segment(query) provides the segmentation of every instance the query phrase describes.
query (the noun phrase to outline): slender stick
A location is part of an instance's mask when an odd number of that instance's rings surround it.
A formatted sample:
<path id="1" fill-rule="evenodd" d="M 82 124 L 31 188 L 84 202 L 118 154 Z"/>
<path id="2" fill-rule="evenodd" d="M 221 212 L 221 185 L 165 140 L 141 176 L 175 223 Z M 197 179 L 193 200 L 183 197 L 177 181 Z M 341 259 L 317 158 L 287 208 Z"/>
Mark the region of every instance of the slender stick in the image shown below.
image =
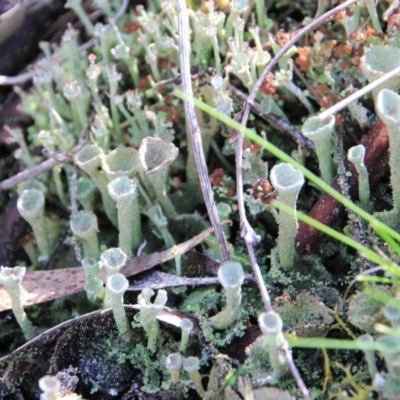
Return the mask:
<path id="1" fill-rule="evenodd" d="M 242 168 L 243 162 L 243 146 L 244 136 L 241 132 L 235 131 L 235 137 L 237 137 L 236 144 L 235 155 L 236 177 L 237 198 L 237 202 L 239 214 L 241 234 L 241 237 L 244 238 L 245 242 L 251 246 L 255 246 L 261 241 L 261 237 L 254 231 L 247 219 L 244 201 L 243 184 Z M 243 116 L 242 112 L 239 112 L 237 116 L 239 118 Z M 253 264 L 253 271 L 255 267 L 255 264 Z"/>
<path id="2" fill-rule="evenodd" d="M 210 181 L 208 177 L 208 173 L 202 145 L 201 132 L 196 117 L 193 102 L 193 92 L 191 83 L 190 66 L 189 18 L 185 0 L 177 0 L 179 35 L 180 63 L 180 67 L 182 83 L 182 89 L 186 96 L 184 103 L 185 113 L 188 128 L 191 134 L 193 148 L 202 191 L 210 220 L 215 232 L 218 242 L 221 255 L 224 261 L 230 260 L 230 255 L 228 246 L 218 215 L 213 196 L 213 193 Z"/>
<path id="3" fill-rule="evenodd" d="M 275 128 L 290 135 L 293 139 L 303 146 L 310 148 L 315 149 L 315 145 L 311 140 L 307 138 L 294 126 L 285 121 L 274 114 L 271 113 L 267 114 L 263 113 L 261 106 L 258 102 L 254 101 L 251 108 L 258 116 L 266 121 Z M 247 95 L 233 85 L 229 85 L 229 91 L 236 100 L 243 102 L 247 102 Z"/>
<path id="4" fill-rule="evenodd" d="M 71 213 L 71 217 L 74 217 L 78 212 L 78 206 L 76 198 L 77 182 L 77 178 L 78 174 L 77 167 L 74 165 L 72 174 L 70 180 L 70 193 Z M 74 247 L 75 254 L 77 261 L 81 262 L 82 258 L 82 250 L 81 245 L 77 242 Z"/>
<path id="5" fill-rule="evenodd" d="M 386 81 L 390 79 L 396 75 L 400 75 L 400 66 L 399 66 L 381 77 L 355 92 L 338 103 L 329 108 L 318 115 L 321 120 L 340 111 L 359 98 L 363 97 L 363 96 L 371 91 Z"/>
<path id="6" fill-rule="evenodd" d="M 311 396 L 309 391 L 304 382 L 295 364 L 293 359 L 291 350 L 284 347 L 283 351 L 285 354 L 286 359 L 292 374 L 295 380 L 303 395 L 304 399 L 309 400 L 311 400 Z"/>
<path id="7" fill-rule="evenodd" d="M 256 259 L 253 246 L 247 243 L 246 242 L 247 249 L 255 278 L 265 307 L 267 311 L 271 311 L 273 310 L 271 300 L 265 284 L 262 277 L 261 271 Z"/>
<path id="8" fill-rule="evenodd" d="M 301 30 L 290 40 L 286 43 L 265 68 L 263 72 L 257 81 L 244 104 L 244 107 L 240 114 L 241 124 L 246 126 L 250 111 L 251 106 L 252 106 L 262 84 L 268 74 L 278 62 L 283 55 L 302 37 L 308 33 L 309 31 L 318 26 L 341 10 L 356 2 L 356 0 L 348 0 L 317 18 Z M 243 185 L 241 177 L 242 159 L 243 134 L 238 132 L 236 152 L 237 190 L 237 195 L 238 207 L 241 224 L 241 235 L 248 243 L 257 244 L 259 239 L 248 222 L 245 213 L 243 195 L 239 194 Z"/>
<path id="9" fill-rule="evenodd" d="M 121 18 L 124 15 L 129 4 L 129 0 L 123 0 L 123 1 L 119 10 L 115 16 L 114 19 L 117 20 Z"/>
<path id="10" fill-rule="evenodd" d="M 7 190 L 20 183 L 31 179 L 42 173 L 47 171 L 62 163 L 62 161 L 55 159 L 48 159 L 40 164 L 28 170 L 23 171 L 10 178 L 7 179 L 0 182 L 0 190 Z"/>
<path id="11" fill-rule="evenodd" d="M 245 240 L 250 257 L 254 273 L 258 282 L 259 288 L 262 294 L 264 303 L 267 309 L 271 308 L 268 294 L 263 283 L 260 270 L 255 258 L 253 247 L 258 243 L 260 239 L 248 222 L 245 211 L 244 203 L 242 171 L 243 151 L 243 134 L 238 132 L 236 144 L 236 179 L 238 208 L 240 219 L 241 235 Z M 321 16 L 299 31 L 278 53 L 271 61 L 260 76 L 244 104 L 243 111 L 236 116 L 241 119 L 241 125 L 246 126 L 251 107 L 260 88 L 267 75 L 278 62 L 281 57 L 303 36 L 311 30 L 339 11 L 354 3 L 357 0 L 349 0 Z M 310 393 L 304 383 L 294 362 L 290 351 L 288 349 L 285 353 L 288 364 L 297 384 L 302 392 L 305 399 L 311 399 Z"/>

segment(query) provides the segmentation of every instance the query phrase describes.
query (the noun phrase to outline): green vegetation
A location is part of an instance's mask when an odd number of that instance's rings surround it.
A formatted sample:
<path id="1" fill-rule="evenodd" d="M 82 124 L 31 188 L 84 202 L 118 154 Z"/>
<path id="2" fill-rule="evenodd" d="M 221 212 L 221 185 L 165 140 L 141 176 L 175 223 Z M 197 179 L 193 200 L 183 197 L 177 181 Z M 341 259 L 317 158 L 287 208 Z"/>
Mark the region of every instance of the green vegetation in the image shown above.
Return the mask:
<path id="1" fill-rule="evenodd" d="M 265 8 L 264 1 L 150 1 L 144 6 L 122 1 L 95 1 L 90 5 L 71 0 L 64 6 L 75 11 L 58 44 L 40 43 L 43 54 L 32 66 L 32 87 L 13 89 L 21 98 L 20 110 L 31 118 L 25 135 L 18 126 L 5 127 L 14 146 L 13 161 L 29 173 L 21 181 L 11 176 L 10 196 L 27 225 L 20 235 L 22 244 L 7 250 L 14 258 L 14 268 L 1 267 L 0 281 L 11 298 L 10 305 L 28 343 L 15 333 L 16 324 L 4 310 L 0 338 L 0 397 L 8 400 L 21 393 L 28 398 L 65 398 L 101 399 L 152 396 L 163 399 L 359 399 L 374 398 L 393 400 L 400 396 L 400 244 L 399 107 L 400 71 L 400 14 L 393 3 L 349 0 L 337 6 L 337 1 L 277 1 Z M 42 267 L 71 275 L 79 291 L 59 277 L 36 290 L 26 294 L 25 281 L 45 272 Z M 192 254 L 185 254 L 181 246 L 212 225 L 213 231 Z M 171 262 L 156 258 L 166 248 Z M 73 293 L 87 292 L 48 302 L 44 301 Z M 47 157 L 57 162 L 43 170 Z M 58 297 L 56 284 L 64 290 Z"/>

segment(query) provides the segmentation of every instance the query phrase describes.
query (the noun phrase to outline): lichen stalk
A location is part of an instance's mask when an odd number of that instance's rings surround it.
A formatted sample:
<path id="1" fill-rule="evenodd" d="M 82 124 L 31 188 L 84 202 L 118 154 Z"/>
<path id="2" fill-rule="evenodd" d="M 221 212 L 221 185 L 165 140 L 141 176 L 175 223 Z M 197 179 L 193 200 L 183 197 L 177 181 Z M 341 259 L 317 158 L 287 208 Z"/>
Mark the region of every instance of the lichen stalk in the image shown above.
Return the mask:
<path id="1" fill-rule="evenodd" d="M 289 370 L 288 369 L 283 350 L 288 348 L 288 344 L 282 333 L 283 323 L 281 317 L 273 311 L 262 313 L 258 318 L 259 326 L 263 334 L 268 351 L 270 363 L 277 379 Z"/>
<path id="2" fill-rule="evenodd" d="M 296 203 L 298 195 L 304 182 L 304 178 L 303 174 L 295 169 L 290 164 L 283 163 L 273 166 L 270 175 L 271 183 L 278 193 L 278 201 L 290 207 L 296 212 Z M 287 269 L 291 268 L 293 265 L 295 254 L 295 241 L 298 225 L 296 214 L 290 215 L 284 212 L 279 212 L 279 229 L 278 244 L 279 258 L 282 268 Z"/>
<path id="3" fill-rule="evenodd" d="M 353 147 L 348 150 L 348 160 L 353 163 L 358 175 L 358 191 L 360 204 L 363 209 L 367 210 L 370 208 L 369 205 L 370 194 L 369 177 L 367 169 L 364 163 L 365 152 L 365 148 L 363 145 L 359 145 Z"/>
<path id="4" fill-rule="evenodd" d="M 139 247 L 141 240 L 140 215 L 138 213 L 138 208 L 133 206 L 134 202 L 137 202 L 137 180 L 132 180 L 126 177 L 121 177 L 115 179 L 109 183 L 107 187 L 110 195 L 116 202 L 117 213 L 118 217 L 119 243 L 119 247 L 126 253 L 128 257 L 132 257 L 132 248 L 136 248 Z"/>
<path id="5" fill-rule="evenodd" d="M 15 317 L 25 336 L 26 340 L 31 340 L 37 335 L 36 329 L 28 318 L 28 317 L 23 308 L 21 298 L 21 286 L 23 278 L 26 272 L 26 268 L 17 266 L 12 268 L 0 266 L 0 282 L 5 288 L 11 299 L 12 309 Z"/>
<path id="6" fill-rule="evenodd" d="M 140 324 L 146 332 L 148 340 L 148 348 L 151 352 L 155 352 L 157 347 L 157 341 L 159 337 L 159 324 L 156 318 L 157 314 L 163 309 L 167 301 L 167 294 L 165 290 L 159 290 L 157 294 L 156 298 L 152 304 L 151 302 L 151 298 L 154 294 L 154 291 L 150 289 L 143 289 L 141 293 L 138 297 L 138 303 L 140 307 Z"/>
<path id="7" fill-rule="evenodd" d="M 85 289 L 88 299 L 95 304 L 98 299 L 102 300 L 104 297 L 104 287 L 103 282 L 98 276 L 101 270 L 101 265 L 95 259 L 87 257 L 87 258 L 82 259 L 81 263 L 86 277 Z"/>
<path id="8" fill-rule="evenodd" d="M 316 151 L 317 155 L 322 179 L 327 183 L 330 184 L 334 176 L 334 167 L 332 155 L 332 149 L 331 140 L 335 125 L 335 118 L 329 115 L 326 119 L 322 120 L 317 117 L 310 117 L 302 127 L 302 133 L 315 144 Z"/>
<path id="9" fill-rule="evenodd" d="M 211 318 L 210 319 L 212 325 L 219 329 L 225 329 L 230 325 L 238 318 L 241 301 L 241 286 L 244 280 L 244 273 L 242 265 L 240 263 L 233 261 L 227 261 L 221 265 L 218 271 L 218 277 L 225 291 L 226 301 L 226 308 Z"/>
<path id="10" fill-rule="evenodd" d="M 74 160 L 78 167 L 88 174 L 101 193 L 102 200 L 105 212 L 110 221 L 117 227 L 117 214 L 114 202 L 108 193 L 107 188 L 108 181 L 107 177 L 103 171 L 99 170 L 102 164 L 102 160 L 104 156 L 102 149 L 96 145 L 86 145 L 75 155 Z"/>
<path id="11" fill-rule="evenodd" d="M 71 217 L 70 224 L 71 229 L 74 235 L 75 235 L 82 240 L 82 244 L 84 251 L 85 257 L 89 257 L 97 260 L 100 254 L 98 240 L 97 236 L 98 226 L 97 218 L 95 214 L 89 211 L 80 211 Z"/>
<path id="12" fill-rule="evenodd" d="M 189 357 L 183 360 L 183 367 L 185 370 L 189 375 L 193 383 L 198 394 L 203 399 L 205 395 L 205 391 L 203 385 L 201 381 L 201 377 L 199 371 L 199 361 L 198 357 Z"/>
<path id="13" fill-rule="evenodd" d="M 186 351 L 189 340 L 190 334 L 193 328 L 193 322 L 189 319 L 184 317 L 181 321 L 181 342 L 179 348 L 180 353 L 185 353 Z"/>
<path id="14" fill-rule="evenodd" d="M 123 303 L 123 296 L 129 285 L 128 280 L 121 274 L 117 273 L 112 275 L 108 277 L 107 281 L 106 286 L 107 293 L 111 300 L 111 308 L 112 308 L 114 317 L 120 336 L 129 342 L 131 335 L 131 329 L 125 311 Z"/>
<path id="15" fill-rule="evenodd" d="M 400 170 L 399 165 L 400 143 L 400 97 L 394 91 L 387 89 L 383 89 L 378 93 L 376 104 L 376 110 L 378 115 L 388 128 L 389 140 L 389 150 L 390 179 L 393 195 L 393 204 L 398 213 L 400 210 Z"/>
<path id="16" fill-rule="evenodd" d="M 178 216 L 175 209 L 166 193 L 166 179 L 169 167 L 178 155 L 178 149 L 170 142 L 158 138 L 148 137 L 142 140 L 139 150 L 139 158 L 142 166 L 145 172 L 145 176 L 150 180 L 152 188 L 155 192 L 157 199 L 161 206 L 165 214 L 169 219 Z"/>
<path id="17" fill-rule="evenodd" d="M 166 368 L 170 371 L 171 377 L 171 383 L 174 384 L 178 384 L 180 381 L 180 372 L 182 365 L 182 358 L 180 354 L 178 353 L 173 353 L 169 355 L 168 356 L 166 360 Z"/>
<path id="18" fill-rule="evenodd" d="M 48 231 L 44 214 L 44 210 L 45 198 L 43 192 L 37 189 L 27 189 L 22 192 L 17 201 L 17 207 L 20 214 L 30 225 L 35 235 L 40 254 L 43 258 L 47 258 L 51 251 L 48 236 Z"/>

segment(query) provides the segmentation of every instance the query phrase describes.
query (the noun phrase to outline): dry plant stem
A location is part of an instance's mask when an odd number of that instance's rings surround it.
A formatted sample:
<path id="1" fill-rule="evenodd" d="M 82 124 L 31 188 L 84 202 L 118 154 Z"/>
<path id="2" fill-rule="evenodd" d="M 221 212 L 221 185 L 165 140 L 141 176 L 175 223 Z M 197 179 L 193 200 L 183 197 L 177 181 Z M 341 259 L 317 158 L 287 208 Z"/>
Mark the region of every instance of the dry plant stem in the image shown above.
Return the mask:
<path id="1" fill-rule="evenodd" d="M 208 173 L 202 145 L 201 134 L 196 117 L 193 102 L 193 94 L 190 71 L 190 53 L 189 48 L 190 44 L 189 40 L 190 36 L 189 31 L 189 17 L 186 6 L 185 0 L 177 0 L 179 35 L 180 67 L 182 82 L 182 89 L 187 98 L 184 102 L 185 114 L 187 120 L 187 124 L 190 131 L 194 153 L 202 191 L 210 220 L 215 232 L 218 242 L 220 251 L 223 261 L 231 260 L 228 245 L 218 215 L 213 196 L 212 188 L 208 177 Z"/>
<path id="2" fill-rule="evenodd" d="M 314 149 L 315 147 L 314 143 L 309 139 L 304 136 L 296 127 L 288 123 L 272 113 L 268 114 L 263 114 L 260 104 L 254 101 L 251 107 L 252 111 L 256 113 L 258 116 L 266 121 L 276 129 L 286 133 L 291 136 L 294 140 L 303 146 Z M 239 101 L 243 102 L 247 102 L 247 95 L 232 85 L 229 85 L 229 90 L 234 98 Z"/>
<path id="3" fill-rule="evenodd" d="M 41 269 L 42 270 L 47 270 L 52 263 L 55 259 L 55 258 L 59 253 L 61 248 L 68 236 L 70 232 L 69 226 L 67 227 L 66 227 L 62 235 L 58 241 L 58 242 L 54 248 L 46 261 L 42 264 Z"/>
<path id="4" fill-rule="evenodd" d="M 291 372 L 295 380 L 303 395 L 304 399 L 309 400 L 311 400 L 311 396 L 309 391 L 304 382 L 295 364 L 293 359 L 291 350 L 286 348 L 287 349 L 282 349 L 285 354 L 286 360 L 289 366 Z"/>
<path id="5" fill-rule="evenodd" d="M 82 267 L 67 268 L 43 271 L 28 271 L 25 277 L 22 285 L 24 290 L 21 293 L 21 299 L 23 307 L 41 303 L 69 295 L 75 294 L 84 290 L 86 279 L 84 271 Z M 176 255 L 176 247 L 178 247 L 181 254 L 186 253 L 199 244 L 215 230 L 211 227 L 204 231 L 189 240 L 164 251 L 139 256 L 129 259 L 121 271 L 124 276 L 128 277 L 136 275 L 149 270 L 155 266 L 173 260 Z M 0 283 L 0 312 L 11 309 L 11 301 L 4 287 Z M 105 282 L 107 278 L 106 271 L 103 270 L 99 277 Z"/>
<path id="6" fill-rule="evenodd" d="M 71 213 L 71 217 L 74 217 L 78 212 L 78 206 L 76 198 L 77 180 L 77 174 L 78 176 L 77 168 L 75 165 L 73 168 L 73 172 L 70 181 L 70 193 Z M 82 257 L 82 249 L 79 243 L 75 243 L 74 248 L 75 254 L 77 261 L 81 261 Z"/>
<path id="7" fill-rule="evenodd" d="M 348 1 L 336 7 L 313 21 L 294 36 L 293 39 L 287 42 L 273 59 L 269 63 L 255 84 L 244 105 L 244 107 L 240 115 L 241 123 L 244 127 L 246 126 L 251 107 L 254 103 L 255 98 L 259 90 L 267 75 L 278 62 L 281 57 L 302 37 L 312 29 L 323 23 L 328 18 L 355 2 L 357 0 L 348 0 Z M 238 132 L 236 147 L 236 168 L 237 180 L 236 184 L 237 188 L 237 198 L 241 229 L 241 234 L 244 239 L 245 237 L 246 242 L 255 246 L 260 240 L 248 222 L 246 217 L 244 204 L 243 191 L 243 185 L 241 171 L 242 170 L 243 134 Z"/>
<path id="8" fill-rule="evenodd" d="M 285 45 L 271 61 L 265 69 L 253 88 L 244 105 L 244 108 L 240 116 L 242 125 L 246 126 L 251 107 L 254 103 L 255 98 L 261 86 L 267 75 L 278 62 L 281 57 L 303 36 L 311 30 L 339 11 L 354 3 L 357 0 L 349 0 L 333 9 L 316 19 L 304 28 L 299 31 L 297 35 Z M 241 234 L 245 239 L 248 249 L 259 242 L 259 237 L 257 236 L 247 220 L 245 212 L 243 194 L 242 170 L 243 150 L 243 139 L 244 137 L 242 133 L 238 133 L 236 145 L 236 154 L 237 196 L 239 214 L 240 218 Z M 294 363 L 290 353 L 287 351 L 286 356 L 289 366 L 296 381 L 305 399 L 311 399 L 310 394 L 301 377 Z M 251 257 L 252 264 L 254 272 L 260 269 L 255 261 L 255 257 Z M 260 285 L 260 291 L 262 285 Z"/>
<path id="9" fill-rule="evenodd" d="M 248 243 L 246 243 L 247 249 L 251 263 L 254 275 L 265 307 L 268 312 L 272 310 L 272 306 L 270 297 L 265 284 L 263 280 L 259 265 L 258 265 L 254 251 L 254 249 L 252 245 Z"/>
<path id="10" fill-rule="evenodd" d="M 29 71 L 13 77 L 8 76 L 0 75 L 0 86 L 22 85 L 23 84 L 29 81 L 33 78 L 34 74 L 34 71 Z M 79 47 L 79 51 L 84 51 L 90 48 L 95 44 L 95 39 L 91 39 Z M 63 58 L 58 62 L 62 62 L 66 60 L 66 58 Z"/>
<path id="11" fill-rule="evenodd" d="M 16 76 L 10 77 L 11 76 L 0 75 L 0 86 L 3 85 L 15 85 L 22 84 L 29 81 L 33 78 L 34 74 L 34 72 L 33 71 L 29 71 Z"/>
<path id="12" fill-rule="evenodd" d="M 278 62 L 281 57 L 302 37 L 308 33 L 308 32 L 322 23 L 327 19 L 343 9 L 354 3 L 357 0 L 349 0 L 329 11 L 313 21 L 297 33 L 292 39 L 288 41 L 270 62 L 265 69 L 255 84 L 244 105 L 241 117 L 241 123 L 245 128 L 249 115 L 251 106 L 253 106 L 255 98 L 259 91 L 259 90 L 267 75 Z M 244 237 L 247 242 L 255 244 L 257 243 L 257 237 L 247 220 L 245 213 L 244 202 L 242 192 L 243 188 L 241 176 L 242 160 L 243 133 L 238 133 L 236 152 L 237 191 L 237 197 L 240 220 L 242 232 L 242 237 Z"/>
<path id="13" fill-rule="evenodd" d="M 257 262 L 254 251 L 254 247 L 259 241 L 259 236 L 255 234 L 252 228 L 248 222 L 245 213 L 243 194 L 242 166 L 243 138 L 243 134 L 239 133 L 238 139 L 236 145 L 236 168 L 237 190 L 237 198 L 241 224 L 241 234 L 244 238 L 254 274 L 266 309 L 268 311 L 272 311 L 272 307 L 270 298 L 261 274 L 260 268 Z M 311 400 L 311 397 L 309 391 L 305 385 L 293 360 L 290 350 L 284 350 L 287 362 L 294 378 L 303 395 L 304 399 Z"/>
<path id="14" fill-rule="evenodd" d="M 70 195 L 71 211 L 71 215 L 74 216 L 77 214 L 78 210 L 78 206 L 76 198 L 77 182 L 77 175 L 78 175 L 76 166 L 73 167 L 73 172 L 71 177 L 70 186 Z"/>
<path id="15" fill-rule="evenodd" d="M 378 266 L 379 267 L 374 267 L 367 270 L 363 271 L 354 279 L 349 283 L 343 295 L 341 302 L 337 304 L 334 310 L 335 315 L 338 315 L 342 310 L 345 304 L 348 297 L 350 291 L 353 287 L 356 284 L 360 283 L 360 279 L 359 278 L 363 276 L 375 274 L 379 272 L 382 272 L 382 267 Z M 388 257 L 382 252 L 380 252 L 381 253 L 380 255 L 385 257 L 386 258 Z"/>
<path id="16" fill-rule="evenodd" d="M 400 67 L 397 67 L 371 83 L 359 90 L 355 92 L 341 101 L 318 115 L 321 120 L 340 111 L 346 107 L 351 103 L 360 98 L 366 94 L 370 92 L 381 84 L 393 77 L 400 74 Z"/>
<path id="17" fill-rule="evenodd" d="M 296 75 L 303 83 L 306 88 L 313 97 L 313 99 L 317 101 L 319 103 L 322 99 L 322 97 L 316 94 L 314 90 L 311 86 L 307 80 L 304 76 L 301 70 L 297 67 L 295 63 L 292 64 L 293 71 Z"/>
<path id="18" fill-rule="evenodd" d="M 134 284 L 129 286 L 128 291 L 140 291 L 146 288 L 157 289 L 164 289 L 170 287 L 174 287 L 191 285 L 195 286 L 220 285 L 220 281 L 218 277 L 196 278 L 189 278 L 165 273 L 158 271 L 153 272 L 144 276 L 144 278 L 135 282 Z M 254 284 L 255 280 L 252 274 L 249 274 L 244 276 L 244 281 L 248 283 Z"/>
<path id="19" fill-rule="evenodd" d="M 7 179 L 0 182 L 0 190 L 7 190 L 22 182 L 24 182 L 32 179 L 36 176 L 53 168 L 58 165 L 63 163 L 59 160 L 53 159 L 49 159 L 38 165 L 29 170 L 26 170 L 19 173 L 12 177 Z"/>
<path id="20" fill-rule="evenodd" d="M 246 245 L 255 246 L 260 242 L 261 238 L 259 235 L 257 235 L 249 223 L 246 216 L 246 212 L 244 202 L 242 167 L 243 163 L 243 146 L 244 136 L 241 132 L 237 132 L 237 137 L 235 153 L 236 178 L 237 198 L 237 202 L 239 214 L 241 234 L 241 237 L 245 239 Z M 255 267 L 253 263 L 253 271 Z"/>
<path id="21" fill-rule="evenodd" d="M 116 21 L 122 17 L 124 15 L 129 3 L 129 0 L 123 0 L 122 4 L 119 11 L 118 12 L 114 17 Z"/>

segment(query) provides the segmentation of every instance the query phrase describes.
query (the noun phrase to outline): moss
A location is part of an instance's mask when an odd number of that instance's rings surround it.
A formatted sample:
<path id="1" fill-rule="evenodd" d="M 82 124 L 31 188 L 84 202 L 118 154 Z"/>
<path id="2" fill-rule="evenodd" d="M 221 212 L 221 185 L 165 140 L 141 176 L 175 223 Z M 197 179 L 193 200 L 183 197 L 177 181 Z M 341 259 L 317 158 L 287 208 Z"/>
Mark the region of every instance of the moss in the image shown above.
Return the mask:
<path id="1" fill-rule="evenodd" d="M 246 348 L 246 353 L 248 357 L 244 364 L 240 372 L 245 375 L 249 374 L 253 380 L 263 379 L 270 374 L 272 369 L 269 360 L 269 354 L 266 346 L 263 337 L 259 337 L 253 344 Z"/>
<path id="2" fill-rule="evenodd" d="M 385 319 L 383 315 L 385 304 L 365 291 L 358 291 L 350 298 L 348 313 L 348 318 L 351 324 L 363 331 L 371 333 L 375 332 L 374 327 L 376 323 L 383 322 Z M 372 290 L 378 295 L 380 293 L 388 295 L 392 292 L 390 288 L 380 285 L 375 285 Z"/>
<path id="3" fill-rule="evenodd" d="M 331 287 L 325 286 L 321 286 L 315 289 L 315 293 L 321 300 L 326 306 L 332 310 L 334 310 L 339 303 L 340 303 L 342 299 L 340 293 L 337 289 Z"/>
<path id="4" fill-rule="evenodd" d="M 139 370 L 141 371 L 143 384 L 141 390 L 148 393 L 156 393 L 160 390 L 163 377 L 163 373 L 161 372 L 165 369 L 165 357 L 162 363 L 160 355 L 155 358 L 143 344 L 139 343 L 132 350 L 129 355 L 131 363 Z"/>
<path id="5" fill-rule="evenodd" d="M 213 366 L 210 372 L 208 384 L 207 391 L 212 391 L 216 395 L 220 395 L 220 397 L 224 387 L 225 386 L 227 377 L 232 373 L 232 367 L 229 360 L 224 355 L 220 354 L 215 357 L 213 361 Z"/>
<path id="6" fill-rule="evenodd" d="M 224 347 L 231 343 L 234 338 L 243 336 L 246 329 L 246 322 L 248 319 L 248 313 L 242 307 L 238 312 L 239 314 L 236 320 L 228 329 L 222 330 L 214 329 L 213 326 L 209 320 L 205 318 L 200 318 L 200 324 L 204 337 L 208 344 L 212 346 L 217 348 Z"/>
<path id="7" fill-rule="evenodd" d="M 141 371 L 141 379 L 143 383 L 141 390 L 147 393 L 157 393 L 163 388 L 164 390 L 181 393 L 185 391 L 183 387 L 177 386 L 172 387 L 166 383 L 170 381 L 170 373 L 165 365 L 166 360 L 169 354 L 176 352 L 179 346 L 179 341 L 176 341 L 168 329 L 161 327 L 161 334 L 158 340 L 156 353 L 151 352 L 142 342 L 136 344 L 128 354 L 127 357 L 134 368 Z M 142 329 L 136 329 L 135 332 L 142 332 Z"/>
<path id="8" fill-rule="evenodd" d="M 297 257 L 292 270 L 284 272 L 280 266 L 277 249 L 276 248 L 271 251 L 270 260 L 271 258 L 271 267 L 268 273 L 268 277 L 267 281 L 271 284 L 276 283 L 285 287 L 285 291 L 292 295 L 299 293 L 302 290 L 311 290 L 326 282 L 330 282 L 332 279 L 331 275 L 323 264 L 320 256 L 313 255 L 309 255 L 302 257 Z"/>
<path id="9" fill-rule="evenodd" d="M 222 295 L 220 293 L 216 293 L 214 288 L 202 287 L 191 292 L 186 298 L 182 304 L 180 308 L 184 311 L 191 312 L 197 314 L 206 314 L 210 312 L 216 312 L 218 309 L 222 299 Z"/>
<path id="10" fill-rule="evenodd" d="M 286 300 L 284 299 L 277 302 L 274 308 L 277 313 L 279 313 L 283 321 L 285 330 L 293 331 L 300 336 L 317 336 L 324 332 L 334 320 L 332 311 L 327 308 L 318 298 L 306 292 L 300 294 L 293 300 Z"/>

